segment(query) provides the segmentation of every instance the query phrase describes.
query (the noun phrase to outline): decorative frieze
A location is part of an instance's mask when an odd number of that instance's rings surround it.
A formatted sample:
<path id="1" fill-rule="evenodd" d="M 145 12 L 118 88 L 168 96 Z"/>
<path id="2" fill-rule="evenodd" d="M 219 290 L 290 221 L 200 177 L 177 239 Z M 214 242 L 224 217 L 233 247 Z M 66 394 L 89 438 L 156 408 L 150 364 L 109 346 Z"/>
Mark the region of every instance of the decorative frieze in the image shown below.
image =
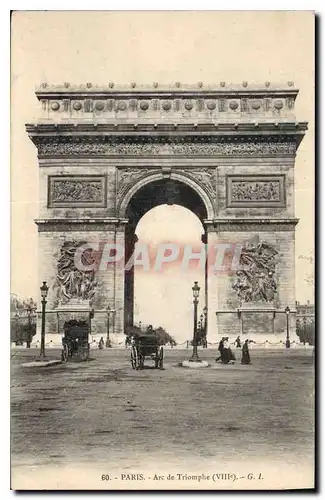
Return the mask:
<path id="1" fill-rule="evenodd" d="M 172 85 L 161 85 L 156 82 L 150 86 L 137 84 L 133 82 L 125 86 L 116 85 L 112 82 L 108 85 L 99 87 L 88 83 L 79 86 L 67 84 L 61 85 L 41 85 L 36 94 L 41 103 L 44 117 L 56 120 L 58 116 L 63 113 L 65 119 L 88 119 L 93 116 L 114 119 L 140 119 L 146 121 L 154 120 L 167 117 L 181 122 L 190 119 L 227 119 L 245 120 L 251 115 L 254 119 L 259 118 L 291 119 L 294 123 L 294 106 L 298 91 L 290 85 L 272 86 L 267 82 L 261 85 L 250 84 L 246 81 L 238 85 L 232 85 L 222 81 L 217 85 L 207 85 L 200 82 L 194 85 L 184 85 L 178 82 Z"/>
<path id="2" fill-rule="evenodd" d="M 240 207 L 285 207 L 285 175 L 271 176 L 266 175 L 260 176 L 234 176 L 227 176 L 226 180 L 227 184 L 227 207 L 231 208 Z"/>
<path id="3" fill-rule="evenodd" d="M 107 203 L 107 195 L 106 176 L 61 176 L 48 176 L 48 205 L 50 208 L 61 207 L 105 207 Z"/>
<path id="4" fill-rule="evenodd" d="M 283 136 L 275 137 L 269 136 L 267 140 L 261 140 L 257 138 L 250 138 L 246 140 L 238 140 L 234 138 L 214 137 L 207 139 L 203 137 L 194 137 L 172 138 L 147 136 L 149 137 L 123 140 L 115 140 L 111 137 L 99 136 L 95 137 L 89 136 L 68 136 L 42 137 L 38 136 L 33 139 L 38 148 L 39 157 L 53 156 L 93 156 L 97 155 L 112 156 L 161 156 L 165 155 L 182 156 L 261 156 L 294 155 L 297 148 L 297 144 L 294 138 Z"/>
<path id="5" fill-rule="evenodd" d="M 82 113 L 93 113 L 102 115 L 114 112 L 117 118 L 121 113 L 136 112 L 140 111 L 140 116 L 144 119 L 146 115 L 151 116 L 161 109 L 164 112 L 172 112 L 181 120 L 184 110 L 189 111 L 194 115 L 203 116 L 208 112 L 216 116 L 226 112 L 230 115 L 238 115 L 238 112 L 257 114 L 261 115 L 270 114 L 278 115 L 280 110 L 284 109 L 288 114 L 294 109 L 294 97 L 279 99 L 268 98 L 268 107 L 263 106 L 263 100 L 254 98 L 248 99 L 246 96 L 239 100 L 232 97 L 215 96 L 197 99 L 177 96 L 173 99 L 154 98 L 145 95 L 138 99 L 132 98 L 119 99 L 103 98 L 85 99 L 81 97 L 77 100 L 71 99 L 65 99 L 61 101 L 56 97 L 48 100 L 42 99 L 43 110 L 50 112 L 54 116 L 61 112 L 70 113 L 74 115 Z"/>

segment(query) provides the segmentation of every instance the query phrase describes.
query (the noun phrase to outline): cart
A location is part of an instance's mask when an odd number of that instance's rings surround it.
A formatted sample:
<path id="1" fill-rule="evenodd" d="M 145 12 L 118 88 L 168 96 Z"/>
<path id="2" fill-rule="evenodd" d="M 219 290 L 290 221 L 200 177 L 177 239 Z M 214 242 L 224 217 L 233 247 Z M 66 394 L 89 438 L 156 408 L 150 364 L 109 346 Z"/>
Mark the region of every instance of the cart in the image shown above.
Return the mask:
<path id="1" fill-rule="evenodd" d="M 89 332 L 90 328 L 89 324 L 85 321 L 70 320 L 64 323 L 64 336 L 62 339 L 62 347 L 61 358 L 63 362 L 67 362 L 69 359 L 74 358 L 80 361 L 86 361 L 89 357 L 89 353 L 90 349 L 89 344 Z"/>
<path id="2" fill-rule="evenodd" d="M 149 358 L 155 362 L 155 369 L 163 369 L 164 351 L 163 347 L 155 331 L 151 331 L 150 333 L 148 332 L 135 333 L 131 340 L 131 365 L 133 369 L 138 370 L 144 368 L 144 362 L 146 358 Z"/>

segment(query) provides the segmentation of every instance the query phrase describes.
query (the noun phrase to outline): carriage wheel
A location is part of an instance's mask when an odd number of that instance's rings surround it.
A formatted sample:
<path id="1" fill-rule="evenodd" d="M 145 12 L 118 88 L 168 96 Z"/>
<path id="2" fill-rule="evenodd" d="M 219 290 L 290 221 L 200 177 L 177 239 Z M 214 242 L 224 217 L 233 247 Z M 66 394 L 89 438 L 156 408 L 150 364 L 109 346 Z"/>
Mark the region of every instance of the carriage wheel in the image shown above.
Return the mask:
<path id="1" fill-rule="evenodd" d="M 131 365 L 133 369 L 137 369 L 139 368 L 139 364 L 140 362 L 137 347 L 133 345 L 131 348 Z"/>
<path id="2" fill-rule="evenodd" d="M 87 346 L 86 344 L 83 350 L 83 360 L 85 360 L 85 361 L 89 359 L 89 357 L 90 347 L 88 343 Z"/>
<path id="3" fill-rule="evenodd" d="M 65 345 L 64 344 L 63 349 L 61 352 L 61 358 L 62 362 L 67 362 L 68 360 L 68 358 L 69 354 L 67 345 Z"/>
<path id="4" fill-rule="evenodd" d="M 159 361 L 158 365 L 159 369 L 163 369 L 164 350 L 163 347 L 160 347 L 158 359 L 159 359 Z"/>
<path id="5" fill-rule="evenodd" d="M 86 361 L 88 359 L 89 351 L 89 346 L 85 347 L 85 346 L 81 347 L 80 346 L 79 357 L 81 361 Z"/>

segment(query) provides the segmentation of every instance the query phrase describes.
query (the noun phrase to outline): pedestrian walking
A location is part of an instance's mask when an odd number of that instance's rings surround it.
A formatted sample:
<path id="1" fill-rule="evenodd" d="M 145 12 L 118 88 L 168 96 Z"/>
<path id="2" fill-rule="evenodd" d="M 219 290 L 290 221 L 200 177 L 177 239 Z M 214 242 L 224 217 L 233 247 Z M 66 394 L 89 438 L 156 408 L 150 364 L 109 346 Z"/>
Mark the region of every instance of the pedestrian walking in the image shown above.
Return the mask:
<path id="1" fill-rule="evenodd" d="M 243 346 L 242 351 L 242 355 L 241 364 L 251 364 L 249 349 L 249 341 L 250 340 L 246 339 Z"/>

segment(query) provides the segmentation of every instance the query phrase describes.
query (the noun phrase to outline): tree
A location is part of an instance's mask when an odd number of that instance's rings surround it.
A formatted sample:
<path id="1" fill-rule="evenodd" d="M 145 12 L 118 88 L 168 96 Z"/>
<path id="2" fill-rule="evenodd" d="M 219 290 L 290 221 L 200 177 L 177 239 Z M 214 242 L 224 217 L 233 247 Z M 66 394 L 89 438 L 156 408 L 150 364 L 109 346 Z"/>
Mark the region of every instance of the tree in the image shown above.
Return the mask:
<path id="1" fill-rule="evenodd" d="M 302 343 L 307 343 L 310 345 L 315 345 L 315 322 L 314 318 L 305 318 L 297 320 L 297 326 L 296 331 L 297 335 Z"/>

